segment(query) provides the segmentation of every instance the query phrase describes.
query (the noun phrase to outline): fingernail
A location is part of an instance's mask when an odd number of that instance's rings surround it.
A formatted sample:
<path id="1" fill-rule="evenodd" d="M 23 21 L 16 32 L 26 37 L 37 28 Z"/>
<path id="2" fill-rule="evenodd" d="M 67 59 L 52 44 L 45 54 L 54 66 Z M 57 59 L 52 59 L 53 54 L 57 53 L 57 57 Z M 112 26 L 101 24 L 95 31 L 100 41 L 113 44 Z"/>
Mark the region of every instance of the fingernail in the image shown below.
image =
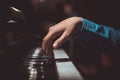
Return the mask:
<path id="1" fill-rule="evenodd" d="M 58 44 L 57 46 L 57 43 L 54 43 L 53 46 L 55 48 L 57 48 Z"/>

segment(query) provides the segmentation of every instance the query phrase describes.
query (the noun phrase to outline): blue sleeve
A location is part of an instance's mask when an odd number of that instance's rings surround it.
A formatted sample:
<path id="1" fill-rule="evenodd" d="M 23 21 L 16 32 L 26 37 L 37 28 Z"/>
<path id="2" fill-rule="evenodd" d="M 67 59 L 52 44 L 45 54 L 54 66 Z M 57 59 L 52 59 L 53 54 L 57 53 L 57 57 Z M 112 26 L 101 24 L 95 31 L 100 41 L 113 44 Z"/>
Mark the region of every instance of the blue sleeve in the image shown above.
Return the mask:
<path id="1" fill-rule="evenodd" d="M 115 30 L 114 28 L 103 25 L 100 25 L 88 20 L 84 18 L 83 19 L 82 25 L 82 29 L 81 31 L 78 35 L 77 37 L 78 41 L 79 41 L 86 45 L 95 49 L 102 50 L 107 50 L 112 49 L 112 48 L 120 43 L 120 30 Z"/>
<path id="2" fill-rule="evenodd" d="M 109 40 L 113 43 L 113 45 L 117 44 L 120 40 L 120 30 L 116 30 L 113 28 L 108 26 L 102 25 L 97 24 L 84 18 L 83 17 L 82 28 L 83 29 L 84 29 L 94 33 L 100 36 Z"/>

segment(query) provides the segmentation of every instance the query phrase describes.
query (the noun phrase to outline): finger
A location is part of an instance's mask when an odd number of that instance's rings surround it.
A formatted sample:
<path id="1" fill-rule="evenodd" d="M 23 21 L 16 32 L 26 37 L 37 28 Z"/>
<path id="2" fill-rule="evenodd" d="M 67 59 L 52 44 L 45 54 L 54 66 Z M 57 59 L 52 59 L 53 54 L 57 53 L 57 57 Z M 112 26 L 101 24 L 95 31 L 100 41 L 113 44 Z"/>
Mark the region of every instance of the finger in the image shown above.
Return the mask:
<path id="1" fill-rule="evenodd" d="M 42 49 L 45 50 L 47 49 L 47 47 L 52 39 L 53 39 L 55 34 L 57 33 L 57 29 L 52 27 L 49 29 L 49 30 L 48 34 L 45 36 L 42 42 Z"/>
<path id="2" fill-rule="evenodd" d="M 49 58 L 52 57 L 52 49 L 53 51 L 52 44 L 54 42 L 50 41 L 47 47 L 47 56 L 49 56 Z"/>
<path id="3" fill-rule="evenodd" d="M 55 27 L 49 27 L 49 31 L 53 29 Z"/>
<path id="4" fill-rule="evenodd" d="M 53 47 L 53 48 L 57 48 L 61 46 L 68 38 L 69 37 L 69 33 L 66 31 L 60 36 L 62 37 L 60 37 L 54 42 Z"/>
<path id="5" fill-rule="evenodd" d="M 46 46 L 46 50 L 49 52 L 51 52 L 51 51 L 53 48 L 52 44 L 53 44 L 55 40 L 59 38 L 61 36 L 61 32 L 54 34 L 50 40 L 48 42 Z"/>
<path id="6" fill-rule="evenodd" d="M 50 39 L 51 40 L 48 40 L 46 44 L 46 48 L 45 48 L 47 52 L 51 52 L 50 51 L 52 48 L 51 49 L 52 45 L 52 39 L 54 38 L 54 34 Z M 49 27 L 48 31 L 49 29 L 49 31 L 48 35 L 50 32 L 54 27 L 52 26 L 53 27 Z"/>

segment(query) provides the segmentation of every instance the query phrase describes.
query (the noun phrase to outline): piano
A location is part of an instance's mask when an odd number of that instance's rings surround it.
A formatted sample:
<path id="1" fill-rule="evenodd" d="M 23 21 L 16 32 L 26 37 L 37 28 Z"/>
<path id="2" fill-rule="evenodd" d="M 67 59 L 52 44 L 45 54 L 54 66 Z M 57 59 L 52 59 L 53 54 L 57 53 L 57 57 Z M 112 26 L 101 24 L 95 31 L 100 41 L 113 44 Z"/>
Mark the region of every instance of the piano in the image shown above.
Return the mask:
<path id="1" fill-rule="evenodd" d="M 67 54 L 64 49 L 54 49 L 52 53 L 53 55 L 53 60 L 49 60 L 49 57 L 42 52 L 41 48 L 36 48 L 32 50 L 25 60 L 24 65 L 25 65 L 27 70 L 26 71 L 27 76 L 26 77 L 27 80 L 84 80 L 80 72 L 81 71 L 78 71 L 72 60 L 71 60 Z"/>

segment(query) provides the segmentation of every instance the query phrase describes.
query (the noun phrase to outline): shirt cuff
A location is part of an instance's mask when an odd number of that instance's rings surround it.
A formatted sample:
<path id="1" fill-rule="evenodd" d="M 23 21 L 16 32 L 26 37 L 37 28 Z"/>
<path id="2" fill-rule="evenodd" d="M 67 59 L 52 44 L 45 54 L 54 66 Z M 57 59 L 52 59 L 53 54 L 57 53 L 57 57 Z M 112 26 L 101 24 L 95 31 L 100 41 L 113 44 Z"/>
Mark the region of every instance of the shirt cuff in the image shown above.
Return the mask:
<path id="1" fill-rule="evenodd" d="M 106 26 L 97 24 L 91 21 L 84 18 L 83 19 L 82 23 L 82 27 L 81 31 L 83 31 L 83 29 L 87 30 L 94 33 L 99 35 L 105 38 L 108 38 L 109 36 L 110 29 L 107 27 Z"/>

